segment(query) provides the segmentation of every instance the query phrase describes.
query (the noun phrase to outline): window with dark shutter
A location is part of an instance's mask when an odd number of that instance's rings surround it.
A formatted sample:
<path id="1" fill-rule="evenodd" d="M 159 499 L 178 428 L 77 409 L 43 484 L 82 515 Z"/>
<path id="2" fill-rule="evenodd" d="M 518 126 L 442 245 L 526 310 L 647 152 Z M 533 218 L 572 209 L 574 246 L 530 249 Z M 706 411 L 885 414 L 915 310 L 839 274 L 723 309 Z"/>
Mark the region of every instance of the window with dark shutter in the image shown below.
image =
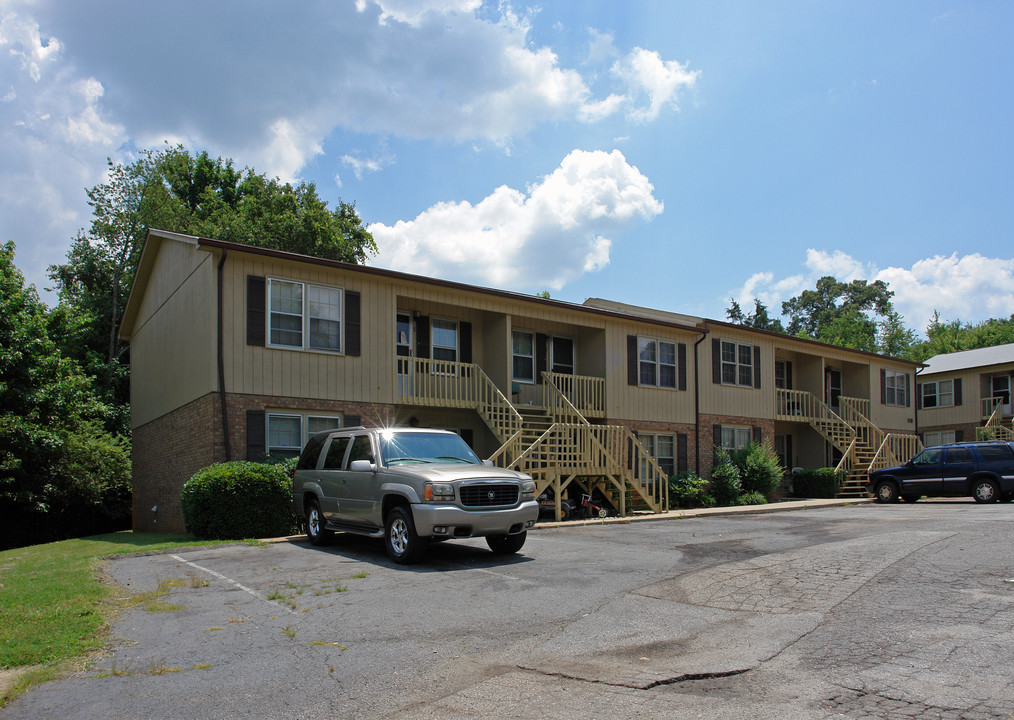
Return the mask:
<path id="1" fill-rule="evenodd" d="M 688 436 L 685 434 L 677 434 L 677 473 L 681 474 L 688 471 Z"/>
<path id="2" fill-rule="evenodd" d="M 247 310 L 247 323 L 246 336 L 248 345 L 264 347 L 265 343 L 265 311 L 266 279 L 262 276 L 247 275 L 247 284 L 246 300 Z"/>
<path id="3" fill-rule="evenodd" d="M 259 461 L 263 459 L 266 453 L 266 437 L 265 412 L 262 410 L 248 410 L 246 413 L 246 424 L 247 448 L 246 459 L 252 461 Z"/>
<path id="4" fill-rule="evenodd" d="M 461 321 L 459 324 L 459 361 L 463 363 L 473 363 L 472 346 L 472 324 L 469 322 Z"/>
<path id="5" fill-rule="evenodd" d="M 627 335 L 627 363 L 628 385 L 634 386 L 638 385 L 638 348 L 637 337 L 634 335 Z"/>
<path id="6" fill-rule="evenodd" d="M 684 392 L 687 388 L 687 346 L 683 343 L 678 343 L 678 389 Z"/>
<path id="7" fill-rule="evenodd" d="M 960 406 L 962 403 L 962 379 L 958 378 L 953 380 L 953 402 L 955 406 Z"/>
<path id="8" fill-rule="evenodd" d="M 359 292 L 351 291 L 345 291 L 345 330 L 346 356 L 361 356 L 361 298 Z"/>
<path id="9" fill-rule="evenodd" d="M 712 355 L 713 377 L 713 384 L 722 384 L 721 348 L 721 341 L 717 339 L 712 339 Z"/>
<path id="10" fill-rule="evenodd" d="M 755 389 L 761 388 L 761 362 L 760 360 L 761 354 L 759 346 L 753 346 L 753 372 L 754 374 L 753 385 Z"/>
<path id="11" fill-rule="evenodd" d="M 342 427 L 346 428 L 351 427 L 356 427 L 362 425 L 361 417 L 357 415 L 349 415 L 347 414 L 343 416 L 342 423 Z"/>

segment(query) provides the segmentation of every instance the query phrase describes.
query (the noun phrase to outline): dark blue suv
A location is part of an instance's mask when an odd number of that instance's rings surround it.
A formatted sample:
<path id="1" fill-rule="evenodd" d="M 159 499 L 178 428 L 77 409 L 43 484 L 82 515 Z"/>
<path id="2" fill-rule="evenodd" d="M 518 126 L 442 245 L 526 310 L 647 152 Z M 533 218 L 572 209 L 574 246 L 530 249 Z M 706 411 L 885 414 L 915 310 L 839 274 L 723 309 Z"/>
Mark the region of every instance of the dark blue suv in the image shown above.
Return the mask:
<path id="1" fill-rule="evenodd" d="M 1014 497 L 1014 442 L 977 442 L 926 448 L 903 466 L 887 468 L 870 473 L 867 487 L 878 502 L 896 502 L 900 499 L 914 503 L 922 496 L 972 496 L 978 502 L 1011 501 Z"/>

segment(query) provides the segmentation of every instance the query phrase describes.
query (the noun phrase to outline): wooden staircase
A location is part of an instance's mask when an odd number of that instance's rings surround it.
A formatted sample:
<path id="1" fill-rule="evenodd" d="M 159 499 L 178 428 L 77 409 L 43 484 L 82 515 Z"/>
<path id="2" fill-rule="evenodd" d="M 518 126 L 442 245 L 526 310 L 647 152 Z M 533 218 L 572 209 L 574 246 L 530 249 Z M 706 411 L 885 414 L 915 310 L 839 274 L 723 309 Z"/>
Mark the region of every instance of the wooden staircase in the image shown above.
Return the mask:
<path id="1" fill-rule="evenodd" d="M 988 410 L 988 419 L 985 425 L 977 429 L 977 436 L 981 439 L 989 439 L 1005 441 L 1014 441 L 1014 420 L 1009 428 L 1003 424 L 1003 406 L 1004 398 L 994 397 L 983 400 L 984 410 Z"/>

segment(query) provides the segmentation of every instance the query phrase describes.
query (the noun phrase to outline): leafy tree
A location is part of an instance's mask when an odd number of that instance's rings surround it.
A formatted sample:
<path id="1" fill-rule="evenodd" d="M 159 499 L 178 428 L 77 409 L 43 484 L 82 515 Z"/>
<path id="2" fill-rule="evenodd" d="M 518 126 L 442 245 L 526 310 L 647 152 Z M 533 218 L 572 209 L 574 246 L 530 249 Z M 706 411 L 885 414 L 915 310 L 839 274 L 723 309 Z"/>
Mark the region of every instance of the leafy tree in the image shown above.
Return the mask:
<path id="1" fill-rule="evenodd" d="M 194 157 L 180 145 L 145 151 L 129 165 L 109 163 L 108 180 L 86 191 L 93 213 L 90 230 L 77 233 L 64 264 L 51 266 L 48 273 L 59 291 L 60 304 L 51 317 L 50 329 L 66 354 L 76 359 L 96 379 L 99 395 L 121 411 L 112 419 L 113 427 L 126 434 L 129 396 L 128 348 L 118 337 L 118 329 L 147 230 L 154 228 L 245 243 L 361 264 L 377 247 L 351 204 L 340 201 L 333 211 L 318 196 L 313 183 L 288 184 L 255 173 L 252 169 L 236 170 L 230 160 L 212 159 L 205 151 Z"/>
<path id="2" fill-rule="evenodd" d="M 909 359 L 922 362 L 936 355 L 1004 344 L 1014 343 L 1014 314 L 1008 319 L 990 319 L 977 324 L 963 323 L 959 320 L 941 322 L 938 312 L 935 312 L 933 318 L 926 330 L 927 340 L 912 346 L 906 354 Z"/>
<path id="3" fill-rule="evenodd" d="M 0 245 L 0 518 L 0 549 L 84 533 L 119 529 L 129 522 L 129 443 L 103 429 L 109 410 L 93 393 L 91 381 L 74 361 L 64 356 L 49 335 L 47 310 L 32 286 L 25 287 L 23 276 L 14 265 L 14 244 Z"/>
<path id="4" fill-rule="evenodd" d="M 758 299 L 754 297 L 754 312 L 749 315 L 744 314 L 736 299 L 730 299 L 730 306 L 726 311 L 726 316 L 731 322 L 753 328 L 781 333 L 785 331 L 780 319 L 770 319 L 768 308 Z"/>
<path id="5" fill-rule="evenodd" d="M 824 276 L 817 281 L 815 289 L 806 290 L 782 304 L 782 314 L 789 317 L 788 333 L 816 339 L 838 318 L 856 318 L 856 312 L 884 317 L 892 310 L 891 299 L 893 293 L 884 281 L 878 280 L 872 283 L 858 279 L 845 284 L 830 276 Z"/>

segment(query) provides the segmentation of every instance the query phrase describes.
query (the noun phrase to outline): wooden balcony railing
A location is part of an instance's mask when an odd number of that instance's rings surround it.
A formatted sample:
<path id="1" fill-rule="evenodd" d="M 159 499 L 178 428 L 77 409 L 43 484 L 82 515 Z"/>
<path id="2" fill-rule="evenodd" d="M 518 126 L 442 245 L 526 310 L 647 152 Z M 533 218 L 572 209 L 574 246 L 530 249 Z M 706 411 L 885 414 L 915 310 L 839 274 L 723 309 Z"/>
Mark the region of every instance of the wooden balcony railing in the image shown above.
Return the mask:
<path id="1" fill-rule="evenodd" d="M 586 418 L 572 402 L 564 391 L 560 388 L 560 384 L 564 384 L 563 378 L 573 377 L 543 371 L 543 405 L 554 423 L 590 424 Z"/>
<path id="2" fill-rule="evenodd" d="M 543 377 L 546 382 L 551 382 L 555 387 L 575 408 L 582 416 L 596 418 L 605 417 L 605 379 L 596 377 L 573 375 L 557 373 L 543 372 Z"/>

